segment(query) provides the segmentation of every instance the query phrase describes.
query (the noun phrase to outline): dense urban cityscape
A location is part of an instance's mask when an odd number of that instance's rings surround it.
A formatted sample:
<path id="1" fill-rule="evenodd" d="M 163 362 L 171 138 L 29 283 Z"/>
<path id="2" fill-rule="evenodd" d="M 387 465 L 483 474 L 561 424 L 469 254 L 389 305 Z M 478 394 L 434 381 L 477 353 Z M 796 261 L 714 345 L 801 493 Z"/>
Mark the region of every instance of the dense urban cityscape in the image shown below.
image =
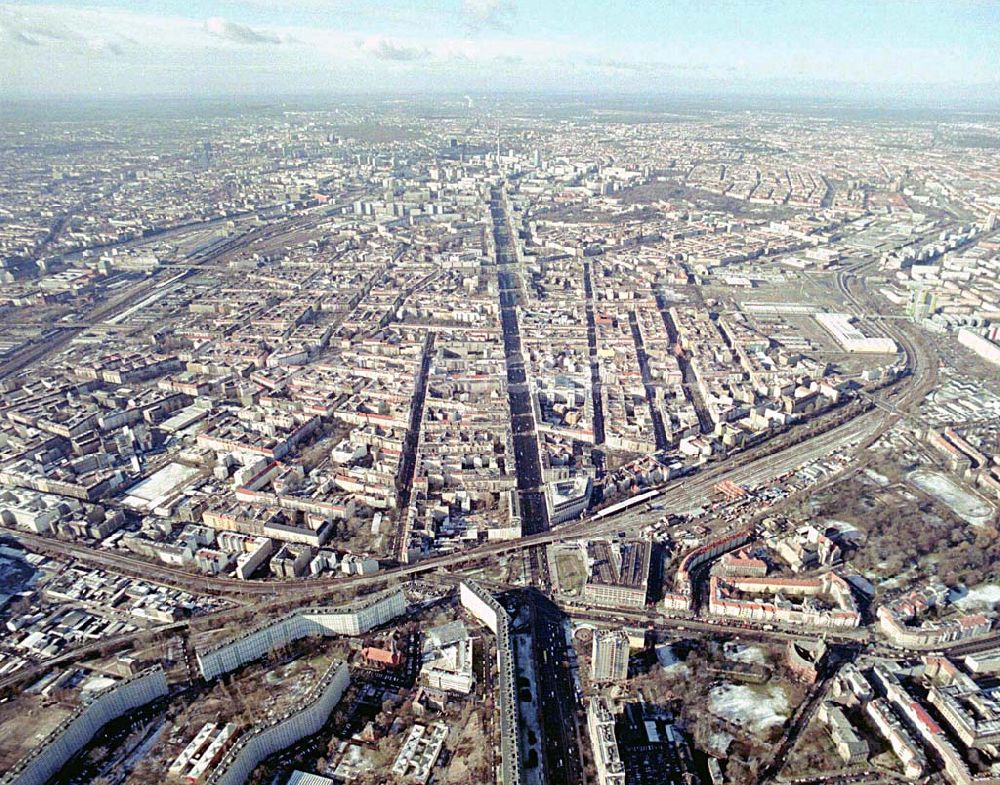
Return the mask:
<path id="1" fill-rule="evenodd" d="M 293 100 L 134 101 L 12 109 L 0 122 L 0 785 L 309 785 L 407 783 L 530 785 L 1000 784 L 1000 116 L 996 112 L 897 110 L 843 102 L 476 93 Z M 210 34 L 266 35 L 216 20 Z"/>

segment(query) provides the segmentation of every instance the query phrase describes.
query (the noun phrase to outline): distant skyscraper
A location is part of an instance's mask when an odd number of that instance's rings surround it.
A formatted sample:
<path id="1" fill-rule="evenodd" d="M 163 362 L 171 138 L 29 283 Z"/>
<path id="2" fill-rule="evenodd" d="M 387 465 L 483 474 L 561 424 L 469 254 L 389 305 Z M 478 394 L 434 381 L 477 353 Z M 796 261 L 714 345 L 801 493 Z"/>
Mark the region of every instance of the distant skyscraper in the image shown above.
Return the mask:
<path id="1" fill-rule="evenodd" d="M 612 631 L 606 630 L 594 632 L 592 651 L 591 676 L 593 682 L 612 681 L 623 681 L 627 679 L 628 673 L 629 643 L 628 635 L 622 630 Z"/>

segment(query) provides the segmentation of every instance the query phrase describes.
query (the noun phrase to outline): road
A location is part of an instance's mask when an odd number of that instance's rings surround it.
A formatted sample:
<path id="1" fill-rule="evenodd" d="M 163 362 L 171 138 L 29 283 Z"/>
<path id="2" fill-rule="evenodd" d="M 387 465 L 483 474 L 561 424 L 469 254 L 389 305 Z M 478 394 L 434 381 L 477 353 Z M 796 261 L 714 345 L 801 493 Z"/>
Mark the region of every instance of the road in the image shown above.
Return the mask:
<path id="1" fill-rule="evenodd" d="M 576 712 L 580 707 L 569 663 L 568 646 L 564 630 L 565 616 L 555 604 L 539 591 L 530 589 L 522 595 L 533 608 L 533 636 L 540 703 L 545 708 L 540 719 L 542 724 L 544 765 L 547 785 L 574 785 L 583 781 L 580 743 L 581 735 Z"/>
<path id="2" fill-rule="evenodd" d="M 424 340 L 420 370 L 416 381 L 414 397 L 411 406 L 410 420 L 403 446 L 402 456 L 397 477 L 398 505 L 398 518 L 395 539 L 395 553 L 397 561 L 403 563 L 407 561 L 406 553 L 409 543 L 409 533 L 407 529 L 407 514 L 417 462 L 417 455 L 426 394 L 428 374 L 434 351 L 435 333 L 429 330 Z"/>
<path id="3" fill-rule="evenodd" d="M 586 300 L 585 310 L 587 325 L 588 347 L 591 381 L 591 392 L 594 422 L 594 449 L 592 453 L 592 458 L 597 470 L 597 479 L 603 478 L 605 466 L 603 446 L 605 442 L 605 428 L 603 406 L 602 386 L 600 376 L 600 366 L 597 354 L 596 325 L 594 310 L 591 263 L 585 260 L 584 265 L 584 288 Z"/>
<path id="4" fill-rule="evenodd" d="M 506 201 L 502 186 L 492 189 L 490 205 L 493 228 L 507 378 L 507 382 L 518 494 L 521 508 L 522 532 L 529 535 L 548 530 L 548 519 L 544 496 L 541 489 L 543 481 L 534 413 L 522 352 L 517 311 L 522 298 L 521 271 L 514 243 Z"/>
<path id="5" fill-rule="evenodd" d="M 557 599 L 556 603 L 570 619 L 598 627 L 619 628 L 623 626 L 650 627 L 677 633 L 681 638 L 688 632 L 731 636 L 764 642 L 783 644 L 793 640 L 802 640 L 803 634 L 801 630 L 775 628 L 773 624 L 763 625 L 759 623 L 740 623 L 729 620 L 711 620 L 675 615 L 668 615 L 655 610 L 637 611 L 627 611 L 616 609 L 585 608 Z M 828 642 L 857 646 L 871 640 L 871 634 L 868 629 L 831 630 L 823 636 Z"/>

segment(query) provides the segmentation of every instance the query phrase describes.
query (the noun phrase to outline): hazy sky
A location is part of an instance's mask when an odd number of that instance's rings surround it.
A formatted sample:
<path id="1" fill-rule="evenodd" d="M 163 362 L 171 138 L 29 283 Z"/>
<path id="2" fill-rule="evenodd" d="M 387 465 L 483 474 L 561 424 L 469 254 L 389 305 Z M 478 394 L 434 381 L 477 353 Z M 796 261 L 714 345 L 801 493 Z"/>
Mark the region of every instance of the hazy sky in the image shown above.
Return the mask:
<path id="1" fill-rule="evenodd" d="M 1000 0 L 699 0 L 219 0 L 100 0 L 74 1 L 0 3 L 0 96 L 179 94 L 195 95 L 427 91 L 774 92 L 826 95 L 993 95 L 1000 84 Z"/>

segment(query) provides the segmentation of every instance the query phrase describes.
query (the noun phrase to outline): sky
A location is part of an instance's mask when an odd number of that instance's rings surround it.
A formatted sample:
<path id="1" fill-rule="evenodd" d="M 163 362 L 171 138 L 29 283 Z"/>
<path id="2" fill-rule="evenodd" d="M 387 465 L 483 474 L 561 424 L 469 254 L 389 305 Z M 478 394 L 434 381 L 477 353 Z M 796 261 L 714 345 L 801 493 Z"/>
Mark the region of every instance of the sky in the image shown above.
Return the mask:
<path id="1" fill-rule="evenodd" d="M 0 3 L 0 98 L 179 96 L 505 92 L 782 94 L 824 96 L 926 97 L 966 99 L 995 94 L 1000 85 L 1000 0 L 472 0 L 106 0 L 29 2 Z"/>

